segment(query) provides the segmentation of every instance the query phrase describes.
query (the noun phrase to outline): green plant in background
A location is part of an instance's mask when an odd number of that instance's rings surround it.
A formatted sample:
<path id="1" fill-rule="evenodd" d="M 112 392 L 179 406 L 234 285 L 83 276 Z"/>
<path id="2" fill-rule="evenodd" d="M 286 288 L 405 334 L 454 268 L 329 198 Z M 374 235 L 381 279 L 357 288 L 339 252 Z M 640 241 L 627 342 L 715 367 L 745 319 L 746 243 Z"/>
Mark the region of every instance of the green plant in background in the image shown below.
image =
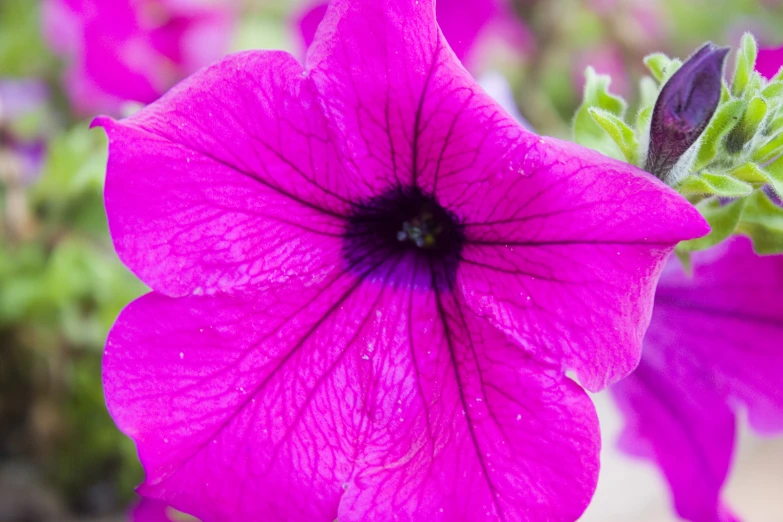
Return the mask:
<path id="1" fill-rule="evenodd" d="M 20 206 L 2 205 L 3 225 L 0 235 L 0 326 L 3 405 L 0 409 L 0 423 L 3 427 L 0 450 L 7 459 L 28 458 L 37 464 L 51 483 L 79 508 L 91 511 L 112 510 L 127 503 L 130 492 L 141 479 L 133 445 L 115 429 L 105 409 L 100 380 L 100 362 L 106 333 L 122 307 L 145 289 L 120 263 L 109 244 L 102 202 L 105 141 L 102 135 L 79 124 L 51 139 L 41 178 L 25 192 L 24 207 L 28 217 L 23 228 L 14 229 L 12 213 L 20 211 Z"/>
<path id="2" fill-rule="evenodd" d="M 713 47 L 704 46 L 684 64 L 661 53 L 651 54 L 644 60 L 650 74 L 641 80 L 640 107 L 633 116 L 628 116 L 628 104 L 620 97 L 609 92 L 610 78 L 587 69 L 583 103 L 576 113 L 573 130 L 575 141 L 605 154 L 649 170 L 684 195 L 699 208 L 714 230 L 707 237 L 681 243 L 677 253 L 686 261 L 688 252 L 710 248 L 736 232 L 751 237 L 758 253 L 766 254 L 783 252 L 783 209 L 772 200 L 783 195 L 783 71 L 769 81 L 754 71 L 757 49 L 755 39 L 746 33 L 740 45 L 731 82 L 722 79 L 720 66 L 726 51 Z M 655 142 L 662 132 L 655 118 L 672 120 L 671 115 L 663 115 L 668 105 L 683 118 L 673 123 L 676 137 L 662 152 Z M 706 109 L 710 89 L 714 88 L 714 103 Z M 684 129 L 700 117 L 700 127 Z M 704 78 L 717 78 L 713 88 Z M 686 107 L 698 99 L 701 107 Z M 675 149 L 684 142 L 687 146 L 682 150 Z M 671 93 L 673 88 L 681 90 L 677 95 Z M 686 139 L 689 131 L 694 139 Z"/>

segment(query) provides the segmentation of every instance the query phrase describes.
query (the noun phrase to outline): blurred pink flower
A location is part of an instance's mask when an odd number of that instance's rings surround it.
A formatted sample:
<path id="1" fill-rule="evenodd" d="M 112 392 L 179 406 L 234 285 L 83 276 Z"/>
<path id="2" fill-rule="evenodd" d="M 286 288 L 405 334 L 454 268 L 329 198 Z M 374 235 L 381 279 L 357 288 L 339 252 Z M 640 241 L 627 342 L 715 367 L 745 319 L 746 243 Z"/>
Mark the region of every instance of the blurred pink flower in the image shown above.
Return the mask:
<path id="1" fill-rule="evenodd" d="M 52 49 L 68 60 L 65 78 L 66 90 L 76 111 L 88 114 L 102 112 L 117 113 L 121 104 L 128 101 L 148 103 L 156 99 L 172 84 L 201 67 L 221 57 L 228 47 L 233 20 L 232 2 L 210 3 L 200 0 L 44 0 L 42 11 L 43 31 Z"/>
<path id="2" fill-rule="evenodd" d="M 759 257 L 754 254 L 749 239 L 738 237 L 712 250 L 694 255 L 694 276 L 688 277 L 675 259 L 670 262 L 660 280 L 651 324 L 645 339 L 642 361 L 636 371 L 611 389 L 626 418 L 626 428 L 621 437 L 621 447 L 629 453 L 652 460 L 658 465 L 668 481 L 677 511 L 682 517 L 695 522 L 726 522 L 734 519 L 720 501 L 720 492 L 727 475 L 734 446 L 736 409 L 739 404 L 747 411 L 751 426 L 761 433 L 780 433 L 783 429 L 783 388 L 779 385 L 783 371 L 783 298 L 783 256 Z"/>
<path id="3" fill-rule="evenodd" d="M 783 65 L 783 47 L 775 49 L 760 49 L 758 53 L 756 64 L 756 70 L 765 78 L 770 79 L 777 74 Z"/>
<path id="4" fill-rule="evenodd" d="M 40 172 L 43 165 L 45 150 L 45 137 L 42 131 L 34 135 L 26 135 L 17 131 L 17 125 L 26 118 L 44 109 L 48 101 L 49 95 L 48 89 L 42 80 L 35 78 L 25 78 L 21 79 L 0 77 L 0 149 L 6 148 L 18 163 L 20 170 L 22 184 L 28 184 L 34 181 Z"/>
<path id="5" fill-rule="evenodd" d="M 707 232 L 705 221 L 687 201 L 644 172 L 578 146 L 530 134 L 480 89 L 455 57 L 436 27 L 433 0 L 334 0 L 303 65 L 286 53 L 257 51 L 234 55 L 190 77 L 161 99 L 124 121 L 98 118 L 110 141 L 105 200 L 113 240 L 120 258 L 154 290 L 125 308 L 109 335 L 104 357 L 104 386 L 108 407 L 117 425 L 135 441 L 147 476 L 139 492 L 209 522 L 240 520 L 332 521 L 401 520 L 574 520 L 583 512 L 597 483 L 599 438 L 597 420 L 589 396 L 564 373 L 571 368 L 589 390 L 598 390 L 629 373 L 637 363 L 658 275 L 676 242 Z"/>
<path id="6" fill-rule="evenodd" d="M 514 14 L 511 6 L 504 0 L 439 0 L 436 4 L 438 23 L 447 41 L 459 59 L 473 69 L 475 64 L 477 47 L 483 37 L 493 35 L 502 37 L 517 49 L 525 50 L 532 45 L 531 36 L 520 18 Z M 309 46 L 314 39 L 316 30 L 325 13 L 328 2 L 319 1 L 301 15 L 299 22 L 299 30 L 305 45 Z"/>

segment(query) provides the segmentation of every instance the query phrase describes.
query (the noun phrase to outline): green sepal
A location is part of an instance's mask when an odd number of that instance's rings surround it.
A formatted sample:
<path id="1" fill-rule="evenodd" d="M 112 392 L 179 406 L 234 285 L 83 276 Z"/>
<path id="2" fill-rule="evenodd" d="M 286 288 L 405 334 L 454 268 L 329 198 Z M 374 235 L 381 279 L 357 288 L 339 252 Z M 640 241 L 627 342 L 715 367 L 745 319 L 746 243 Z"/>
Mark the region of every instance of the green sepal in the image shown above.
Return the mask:
<path id="1" fill-rule="evenodd" d="M 590 107 L 588 111 L 593 120 L 609 135 L 618 146 L 622 152 L 627 162 L 631 164 L 636 164 L 637 160 L 638 143 L 634 132 L 623 120 L 608 112 L 598 108 Z"/>
<path id="2" fill-rule="evenodd" d="M 744 113 L 739 122 L 726 137 L 725 145 L 727 152 L 734 154 L 741 152 L 745 144 L 749 142 L 756 134 L 759 127 L 766 116 L 768 107 L 767 102 L 763 97 L 755 96 L 749 102 Z"/>
<path id="3" fill-rule="evenodd" d="M 696 205 L 697 208 L 711 226 L 711 232 L 705 236 L 697 239 L 680 242 L 676 249 L 681 252 L 688 252 L 704 250 L 716 245 L 723 241 L 734 233 L 743 216 L 747 199 L 740 199 L 723 206 L 718 198 L 709 198 Z"/>
<path id="4" fill-rule="evenodd" d="M 752 239 L 755 251 L 759 254 L 775 254 L 783 252 L 783 208 L 776 204 L 761 190 L 757 190 L 752 195 L 745 199 L 746 207 L 741 220 L 737 228 L 738 233 L 748 236 Z"/>
<path id="5" fill-rule="evenodd" d="M 723 139 L 738 123 L 745 109 L 746 103 L 740 99 L 735 99 L 721 105 L 717 110 L 710 123 L 702 135 L 700 146 L 693 169 L 694 172 L 701 170 L 709 164 L 717 155 Z"/>
<path id="6" fill-rule="evenodd" d="M 783 95 L 783 81 L 775 81 L 769 83 L 761 92 L 762 96 L 769 100 L 773 100 L 782 95 Z"/>
<path id="7" fill-rule="evenodd" d="M 753 160 L 758 163 L 763 164 L 773 160 L 783 154 L 783 131 L 780 131 L 754 152 L 753 156 Z"/>
<path id="8" fill-rule="evenodd" d="M 772 120 L 765 124 L 764 135 L 769 136 L 774 135 L 783 130 L 783 115 L 778 115 L 772 119 Z"/>
<path id="9" fill-rule="evenodd" d="M 749 195 L 753 190 L 752 186 L 744 182 L 727 175 L 702 172 L 702 173 L 685 178 L 677 187 L 678 192 L 685 195 L 714 195 L 722 197 L 741 197 Z"/>
<path id="10" fill-rule="evenodd" d="M 587 67 L 585 73 L 586 81 L 584 91 L 584 104 L 590 107 L 596 107 L 622 118 L 627 108 L 627 102 L 621 97 L 613 94 L 608 91 L 611 83 L 611 77 L 608 75 L 599 74 L 591 67 Z"/>
<path id="11" fill-rule="evenodd" d="M 670 60 L 670 61 L 664 72 L 662 80 L 662 84 L 664 84 L 682 67 L 683 63 L 680 59 L 674 58 Z"/>
<path id="12" fill-rule="evenodd" d="M 757 54 L 757 45 L 755 40 L 750 33 L 745 33 L 742 38 L 737 54 L 735 70 L 732 86 L 732 94 L 736 97 L 742 97 L 751 81 L 754 71 Z"/>
<path id="13" fill-rule="evenodd" d="M 662 82 L 672 61 L 669 57 L 662 53 L 658 52 L 646 56 L 643 60 L 645 65 L 655 80 Z"/>
<path id="14" fill-rule="evenodd" d="M 600 109 L 619 118 L 623 118 L 628 105 L 623 98 L 614 95 L 608 92 L 611 81 L 611 76 L 598 74 L 592 67 L 587 67 L 585 73 L 586 80 L 584 89 L 583 102 L 576 113 L 573 125 L 573 136 L 575 142 L 601 152 L 605 155 L 623 160 L 624 154 L 601 126 L 591 116 L 589 109 L 594 108 Z"/>
<path id="15" fill-rule="evenodd" d="M 758 185 L 769 184 L 774 191 L 781 197 L 783 194 L 783 158 L 780 158 L 763 168 L 754 163 L 747 163 L 729 171 L 728 175 L 742 181 Z"/>

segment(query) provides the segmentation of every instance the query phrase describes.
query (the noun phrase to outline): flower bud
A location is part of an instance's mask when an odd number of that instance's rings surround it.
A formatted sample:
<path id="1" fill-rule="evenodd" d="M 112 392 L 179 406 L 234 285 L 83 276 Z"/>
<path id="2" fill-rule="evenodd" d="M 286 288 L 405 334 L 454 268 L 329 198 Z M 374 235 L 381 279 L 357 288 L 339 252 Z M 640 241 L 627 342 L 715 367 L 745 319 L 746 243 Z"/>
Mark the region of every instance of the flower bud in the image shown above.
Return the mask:
<path id="1" fill-rule="evenodd" d="M 645 169 L 664 181 L 677 162 L 683 155 L 697 140 L 709 123 L 720 101 L 723 75 L 723 65 L 730 49 L 718 47 L 708 42 L 691 56 L 667 82 L 662 89 L 655 104 L 650 127 L 650 139 Z"/>

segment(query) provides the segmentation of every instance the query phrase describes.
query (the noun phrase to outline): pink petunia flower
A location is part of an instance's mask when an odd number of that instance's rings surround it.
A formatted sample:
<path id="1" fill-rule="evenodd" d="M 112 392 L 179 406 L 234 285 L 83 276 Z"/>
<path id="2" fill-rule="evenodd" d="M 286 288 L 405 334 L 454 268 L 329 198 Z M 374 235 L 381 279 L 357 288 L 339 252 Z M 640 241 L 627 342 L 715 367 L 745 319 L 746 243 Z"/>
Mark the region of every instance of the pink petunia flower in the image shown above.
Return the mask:
<path id="1" fill-rule="evenodd" d="M 758 51 L 757 60 L 755 66 L 756 70 L 765 78 L 770 79 L 776 75 L 783 66 L 783 47 L 775 49 L 761 49 Z"/>
<path id="2" fill-rule="evenodd" d="M 66 90 L 76 111 L 83 113 L 108 112 L 117 113 L 121 104 L 128 101 L 148 103 L 156 99 L 178 80 L 221 57 L 227 48 L 233 19 L 230 1 L 220 3 L 201 0 L 45 0 L 42 10 L 43 31 L 52 49 L 70 60 L 65 76 Z"/>
<path id="3" fill-rule="evenodd" d="M 528 49 L 532 44 L 531 36 L 519 17 L 515 15 L 511 6 L 504 0 L 440 0 L 436 3 L 437 11 L 437 21 L 450 47 L 461 61 L 472 68 L 476 60 L 477 46 L 483 37 L 498 34 L 517 49 Z M 313 42 L 318 26 L 323 19 L 327 9 L 328 1 L 318 1 L 300 16 L 298 26 L 304 43 L 307 47 Z"/>
<path id="4" fill-rule="evenodd" d="M 621 438 L 621 447 L 628 452 L 654 461 L 661 469 L 671 488 L 677 512 L 686 519 L 699 522 L 723 522 L 735 519 L 720 502 L 720 491 L 726 478 L 734 445 L 736 404 L 741 404 L 747 411 L 751 426 L 761 433 L 783 432 L 783 390 L 780 386 L 780 377 L 783 372 L 783 351 L 780 346 L 783 333 L 783 256 L 759 257 L 754 254 L 749 239 L 738 237 L 714 249 L 694 256 L 694 277 L 686 276 L 678 262 L 672 260 L 662 276 L 656 295 L 653 318 L 645 340 L 642 360 L 636 371 L 611 389 L 626 418 L 626 428 Z"/>
<path id="5" fill-rule="evenodd" d="M 154 291 L 126 307 L 109 335 L 104 358 L 104 385 L 108 407 L 118 427 L 135 440 L 147 477 L 139 492 L 204 520 L 362 521 L 367 520 L 574 520 L 582 513 L 597 483 L 599 435 L 594 409 L 585 392 L 564 374 L 571 368 L 587 389 L 597 390 L 629 373 L 637 363 L 659 273 L 675 242 L 707 232 L 706 222 L 682 197 L 641 171 L 580 147 L 528 133 L 476 85 L 438 31 L 432 0 L 337 0 L 333 2 L 303 65 L 287 53 L 254 51 L 234 55 L 186 80 L 158 101 L 123 122 L 98 118 L 111 140 L 105 198 L 111 232 L 120 258 Z"/>

